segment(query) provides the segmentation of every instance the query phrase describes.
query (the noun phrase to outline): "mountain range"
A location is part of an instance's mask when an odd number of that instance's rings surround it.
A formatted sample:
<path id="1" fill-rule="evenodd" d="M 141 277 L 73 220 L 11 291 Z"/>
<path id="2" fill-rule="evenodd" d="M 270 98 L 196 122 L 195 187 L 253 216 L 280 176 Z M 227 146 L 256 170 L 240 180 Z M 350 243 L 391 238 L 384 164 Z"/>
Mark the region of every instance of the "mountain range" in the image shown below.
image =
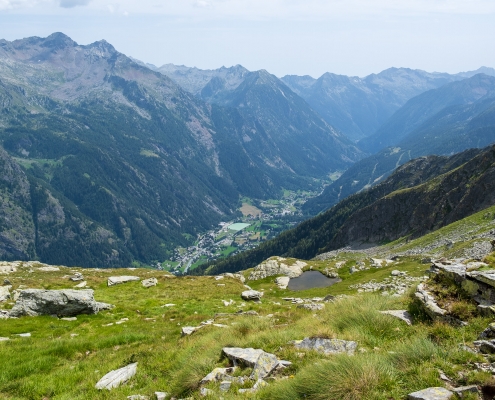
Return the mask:
<path id="1" fill-rule="evenodd" d="M 2 153 L 4 210 L 2 222 L 3 259 L 40 259 L 47 262 L 86 266 L 127 266 L 134 261 L 150 264 L 167 259 L 169 252 L 178 245 L 187 245 L 196 234 L 235 214 L 241 196 L 263 198 L 278 197 L 284 188 L 316 188 L 318 179 L 324 178 L 329 171 L 348 167 L 364 155 L 346 137 L 332 128 L 302 100 L 288 92 L 281 92 L 277 80 L 267 73 L 251 74 L 251 80 L 240 86 L 231 101 L 239 103 L 239 107 L 225 107 L 205 102 L 182 88 L 164 75 L 137 63 L 103 40 L 83 47 L 62 33 L 56 33 L 46 38 L 35 37 L 13 41 L 0 40 L 0 138 L 6 151 Z M 11 218 L 7 203 L 22 209 L 23 221 Z M 256 107 L 239 112 L 244 95 L 251 102 L 260 102 Z M 21 195 L 12 191 L 15 186 L 24 188 Z"/>

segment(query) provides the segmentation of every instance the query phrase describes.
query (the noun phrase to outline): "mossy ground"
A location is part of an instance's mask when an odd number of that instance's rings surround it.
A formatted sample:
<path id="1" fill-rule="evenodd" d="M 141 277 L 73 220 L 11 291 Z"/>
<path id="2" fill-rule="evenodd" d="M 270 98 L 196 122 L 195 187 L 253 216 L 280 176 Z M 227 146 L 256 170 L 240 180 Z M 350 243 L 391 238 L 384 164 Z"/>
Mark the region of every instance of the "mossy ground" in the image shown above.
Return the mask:
<path id="1" fill-rule="evenodd" d="M 470 344 L 491 320 L 484 318 L 472 318 L 467 327 L 457 328 L 430 322 L 417 313 L 417 322 L 412 326 L 377 311 L 389 309 L 409 309 L 415 313 L 411 296 L 387 297 L 371 293 L 357 294 L 349 285 L 374 279 L 378 281 L 389 276 L 392 269 L 406 270 L 411 275 L 422 276 L 426 267 L 418 258 L 405 257 L 396 264 L 381 268 L 373 268 L 350 275 L 347 271 L 356 262 L 356 254 L 344 254 L 339 259 L 307 262 L 315 269 L 331 268 L 339 261 L 348 261 L 339 270 L 343 281 L 331 287 L 297 292 L 278 289 L 273 283 L 274 277 L 248 283 L 255 289 L 265 291 L 261 304 L 242 302 L 240 295 L 245 286 L 239 281 L 231 278 L 195 277 L 166 278 L 164 272 L 145 270 L 82 270 L 89 287 L 95 290 L 95 299 L 116 305 L 115 309 L 94 315 L 82 315 L 70 322 L 47 316 L 0 320 L 0 337 L 9 337 L 10 341 L 0 342 L 0 399 L 123 399 L 132 394 L 152 396 L 155 391 L 166 391 L 179 398 L 190 396 L 198 398 L 199 381 L 215 367 L 229 365 L 221 355 L 221 347 L 230 346 L 261 348 L 293 363 L 265 388 L 255 394 L 239 395 L 235 384 L 228 393 L 219 394 L 217 385 L 211 383 L 207 387 L 215 391 L 213 398 L 305 399 L 403 399 L 407 393 L 431 386 L 443 386 L 437 369 L 441 369 L 458 385 L 484 382 L 490 376 L 475 371 L 472 363 L 482 358 L 460 348 L 460 344 Z M 58 272 L 42 272 L 35 269 L 23 268 L 8 276 L 15 290 L 20 287 L 55 289 L 70 288 L 76 284 L 67 279 L 73 270 L 63 268 Z M 310 336 L 327 337 L 358 341 L 358 352 L 352 357 L 345 355 L 327 357 L 316 353 L 297 350 L 288 342 Z M 98 391 L 93 387 L 105 373 L 135 361 L 139 362 L 137 375 L 126 384 L 111 391 Z M 329 294 L 343 294 L 352 295 L 327 304 L 324 310 L 315 312 L 300 309 L 285 301 L 281 297 L 314 297 Z M 206 327 L 188 337 L 181 338 L 181 326 L 197 326 L 202 321 L 213 318 L 216 313 L 233 313 L 239 310 L 256 310 L 260 316 L 229 316 L 216 318 L 215 323 L 228 325 L 228 328 Z M 143 278 L 158 277 L 158 286 L 146 289 L 137 281 L 108 288 L 107 279 L 110 275 L 133 274 Z M 225 307 L 221 300 L 236 300 L 233 305 Z M 33 334 L 29 339 L 14 335 L 26 332 Z M 129 318 L 127 322 L 114 324 L 124 318 Z M 162 307 L 171 303 L 176 306 Z"/>

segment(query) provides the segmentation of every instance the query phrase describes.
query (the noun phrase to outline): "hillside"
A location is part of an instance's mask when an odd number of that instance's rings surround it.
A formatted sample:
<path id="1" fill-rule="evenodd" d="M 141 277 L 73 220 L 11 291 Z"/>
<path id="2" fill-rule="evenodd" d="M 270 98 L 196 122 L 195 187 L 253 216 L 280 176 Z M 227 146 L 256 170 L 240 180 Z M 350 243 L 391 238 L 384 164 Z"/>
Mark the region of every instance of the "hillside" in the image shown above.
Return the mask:
<path id="1" fill-rule="evenodd" d="M 275 255 L 309 259 L 323 252 L 352 245 L 357 246 L 368 246 L 397 239 L 404 236 L 417 237 L 472 214 L 494 204 L 493 187 L 495 168 L 495 147 L 489 147 L 482 150 L 471 150 L 449 157 L 430 156 L 416 159 L 400 167 L 384 182 L 360 193 L 350 196 L 325 212 L 300 224 L 296 228 L 282 233 L 276 238 L 264 243 L 257 248 L 224 260 L 220 260 L 197 270 L 209 273 L 231 272 L 252 267 L 268 257 Z"/>
<path id="2" fill-rule="evenodd" d="M 468 271 L 470 282 L 488 293 L 490 288 L 476 277 L 489 275 L 495 264 L 495 254 L 486 249 L 477 253 L 486 263 L 472 262 L 473 240 L 467 243 L 462 236 L 475 237 L 479 243 L 490 243 L 487 234 L 495 228 L 495 208 L 492 207 L 416 240 L 393 243 L 365 251 L 341 251 L 318 260 L 304 260 L 272 258 L 265 263 L 306 271 L 336 272 L 341 280 L 328 287 L 296 291 L 276 285 L 273 273 L 258 280 L 250 269 L 238 275 L 191 277 L 177 277 L 144 269 L 128 270 L 128 283 L 115 284 L 123 270 L 69 268 L 30 262 L 0 263 L 0 272 L 7 283 L 0 287 L 0 347 L 4 357 L 0 379 L 1 397 L 21 399 L 50 397 L 79 399 L 138 398 L 209 398 L 306 399 L 344 398 L 350 400 L 391 398 L 402 399 L 411 393 L 433 387 L 453 393 L 461 391 L 467 400 L 487 395 L 494 388 L 487 349 L 493 335 L 490 326 L 493 316 L 449 280 L 453 271 Z M 56 290 L 73 289 L 65 304 L 30 302 L 29 312 L 41 313 L 45 306 L 57 307 L 58 316 L 41 315 L 35 316 L 22 315 L 27 297 L 44 288 L 44 295 L 56 296 Z M 96 299 L 97 313 L 82 313 L 66 307 L 86 304 L 73 302 L 81 294 Z M 120 368 L 126 368 L 127 377 L 121 374 L 111 389 L 96 389 L 105 375 Z M 259 303 L 241 298 L 245 283 L 262 295 Z M 436 309 L 420 302 L 426 286 L 434 302 Z M 451 246 L 440 243 L 455 237 L 459 242 Z M 399 253 L 403 254 L 391 260 L 376 258 Z M 20 314 L 18 318 L 8 318 L 10 313 Z M 268 272 L 261 264 L 256 270 Z M 441 257 L 458 257 L 454 261 Z"/>
<path id="3" fill-rule="evenodd" d="M 127 267 L 133 262 L 153 265 L 168 258 L 170 251 L 178 245 L 187 246 L 190 238 L 235 214 L 241 195 L 259 199 L 276 198 L 286 189 L 317 188 L 319 180 L 335 169 L 345 168 L 361 157 L 362 153 L 325 123 L 316 122 L 318 133 L 305 135 L 302 131 L 293 132 L 286 124 L 292 120 L 284 120 L 270 130 L 271 140 L 261 124 L 263 118 L 247 118 L 235 109 L 208 104 L 189 93 L 162 74 L 139 64 L 117 51 L 105 40 L 82 47 L 60 32 L 47 37 L 0 42 L 0 139 L 6 152 L 1 152 L 0 176 L 4 177 L 4 198 L 12 207 L 4 207 L 1 222 L 2 258 L 8 260 L 37 258 L 44 262 L 91 267 Z M 332 153 L 332 158 L 317 157 L 320 146 Z M 294 146 L 303 143 L 309 148 L 306 153 L 295 153 Z M 23 187 L 22 196 L 11 189 L 11 180 Z M 9 214 L 12 209 L 22 210 L 23 218 Z"/>

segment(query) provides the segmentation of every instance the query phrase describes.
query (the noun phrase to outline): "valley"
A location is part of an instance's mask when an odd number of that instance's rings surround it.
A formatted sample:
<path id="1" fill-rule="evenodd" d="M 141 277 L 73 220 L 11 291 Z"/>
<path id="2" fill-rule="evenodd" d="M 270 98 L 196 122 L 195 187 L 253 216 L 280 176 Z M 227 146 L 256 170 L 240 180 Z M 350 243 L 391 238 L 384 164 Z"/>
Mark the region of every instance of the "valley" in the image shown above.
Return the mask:
<path id="1" fill-rule="evenodd" d="M 161 263 L 157 268 L 166 270 L 175 274 L 187 273 L 192 271 L 200 265 L 256 248 L 260 243 L 273 238 L 283 231 L 293 227 L 304 219 L 301 209 L 306 201 L 320 194 L 329 182 L 323 181 L 321 190 L 315 191 L 297 191 L 283 190 L 283 196 L 278 200 L 274 199 L 266 200 L 255 200 L 247 198 L 242 198 L 242 207 L 238 210 L 243 214 L 234 220 L 219 223 L 219 227 L 200 234 L 194 244 L 188 247 L 180 247 L 175 249 L 172 258 Z"/>

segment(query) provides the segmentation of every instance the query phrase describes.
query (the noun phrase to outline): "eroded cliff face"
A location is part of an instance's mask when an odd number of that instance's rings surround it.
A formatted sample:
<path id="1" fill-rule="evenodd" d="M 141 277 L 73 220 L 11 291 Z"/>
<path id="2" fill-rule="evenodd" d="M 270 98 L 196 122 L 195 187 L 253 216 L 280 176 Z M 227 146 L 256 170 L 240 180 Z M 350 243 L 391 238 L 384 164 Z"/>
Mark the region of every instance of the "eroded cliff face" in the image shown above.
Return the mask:
<path id="1" fill-rule="evenodd" d="M 328 247 L 333 249 L 357 243 L 377 243 L 391 241 L 407 235 L 417 237 L 470 215 L 491 205 L 495 204 L 495 145 L 479 154 L 464 164 L 448 172 L 417 186 L 393 192 L 362 209 L 355 212 L 343 225 Z M 423 163 L 420 158 L 417 166 Z M 436 169 L 433 164 L 429 169 Z"/>

